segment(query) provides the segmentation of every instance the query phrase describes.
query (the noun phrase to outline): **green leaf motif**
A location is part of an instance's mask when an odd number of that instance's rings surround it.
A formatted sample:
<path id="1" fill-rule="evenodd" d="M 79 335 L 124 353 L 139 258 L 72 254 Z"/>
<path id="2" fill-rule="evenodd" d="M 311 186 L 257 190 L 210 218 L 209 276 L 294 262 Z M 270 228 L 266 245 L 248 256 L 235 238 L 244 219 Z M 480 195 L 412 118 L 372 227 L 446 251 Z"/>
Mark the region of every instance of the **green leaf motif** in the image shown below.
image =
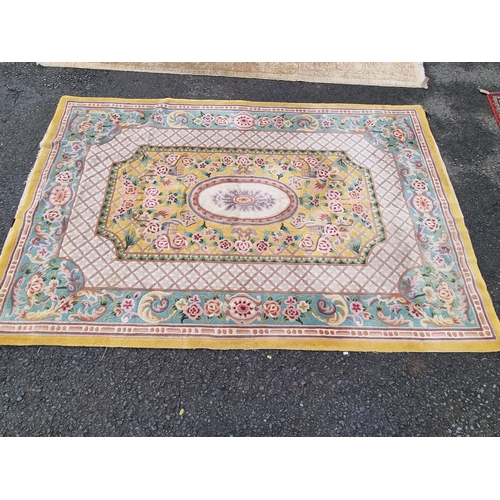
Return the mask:
<path id="1" fill-rule="evenodd" d="M 136 234 L 135 231 L 127 230 L 125 233 L 125 250 L 126 250 L 131 246 L 137 243 L 139 239 Z"/>

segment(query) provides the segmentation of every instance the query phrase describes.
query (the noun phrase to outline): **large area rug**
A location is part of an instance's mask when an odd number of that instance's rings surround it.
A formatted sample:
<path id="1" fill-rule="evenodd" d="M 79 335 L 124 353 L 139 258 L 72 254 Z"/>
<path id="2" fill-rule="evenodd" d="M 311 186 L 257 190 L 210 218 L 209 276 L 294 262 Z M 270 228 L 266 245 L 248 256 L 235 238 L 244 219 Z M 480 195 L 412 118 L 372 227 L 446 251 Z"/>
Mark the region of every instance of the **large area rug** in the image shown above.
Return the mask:
<path id="1" fill-rule="evenodd" d="M 429 79 L 425 75 L 423 63 L 403 62 L 399 63 L 381 62 L 42 62 L 43 66 L 129 71 L 181 74 L 204 75 L 299 81 L 323 83 L 367 85 L 403 87 L 425 87 Z"/>
<path id="2" fill-rule="evenodd" d="M 193 348 L 264 348 L 396 351 L 499 351 L 500 326 L 478 267 L 455 195 L 421 107 L 266 103 L 235 101 L 145 100 L 63 97 L 48 131 L 1 257 L 0 308 L 0 343 Z"/>

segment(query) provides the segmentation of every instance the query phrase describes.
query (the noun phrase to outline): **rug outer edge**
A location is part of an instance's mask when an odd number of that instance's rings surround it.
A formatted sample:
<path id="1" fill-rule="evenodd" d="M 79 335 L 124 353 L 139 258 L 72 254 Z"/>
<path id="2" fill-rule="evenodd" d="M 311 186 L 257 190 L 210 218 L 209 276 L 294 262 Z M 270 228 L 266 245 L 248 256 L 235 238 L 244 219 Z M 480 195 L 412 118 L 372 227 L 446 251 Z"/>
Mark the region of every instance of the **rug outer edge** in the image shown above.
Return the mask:
<path id="1" fill-rule="evenodd" d="M 447 341 L 397 341 L 397 347 L 392 341 L 374 341 L 358 339 L 340 339 L 336 340 L 318 339 L 223 339 L 160 339 L 148 338 L 136 339 L 121 337 L 79 337 L 32 335 L 0 335 L 0 345 L 49 345 L 93 347 L 191 348 L 225 349 L 271 349 L 353 351 L 388 352 L 491 352 L 500 350 L 500 323 L 478 266 L 471 240 L 464 221 L 463 216 L 445 166 L 427 120 L 423 107 L 419 105 L 365 105 L 361 104 L 260 102 L 250 101 L 177 99 L 173 98 L 153 99 L 95 98 L 89 97 L 62 96 L 45 135 L 40 144 L 40 150 L 26 183 L 26 187 L 18 208 L 15 221 L 9 232 L 0 257 L 0 268 L 5 268 L 17 241 L 24 217 L 32 202 L 31 198 L 36 190 L 63 112 L 68 100 L 102 102 L 111 100 L 121 102 L 139 102 L 212 103 L 217 102 L 275 106 L 360 108 L 415 109 L 418 115 L 433 158 L 448 198 L 450 209 L 462 239 L 468 260 L 489 317 L 497 335 L 497 340 L 451 342 Z"/>
<path id="2" fill-rule="evenodd" d="M 337 339 L 333 340 L 323 339 L 274 339 L 270 338 L 262 339 L 208 339 L 186 338 L 170 339 L 111 337 L 83 337 L 29 336 L 20 336 L 2 335 L 0 339 L 0 345 L 22 346 L 44 345 L 49 346 L 84 347 L 141 348 L 203 349 L 220 350 L 260 350 L 265 349 L 327 351 L 396 353 L 409 352 L 495 352 L 500 349 L 496 341 L 483 342 L 478 347 L 478 342 L 462 341 L 455 342 L 447 341 L 397 341 L 397 347 L 391 341 L 376 341 L 352 339 Z"/>

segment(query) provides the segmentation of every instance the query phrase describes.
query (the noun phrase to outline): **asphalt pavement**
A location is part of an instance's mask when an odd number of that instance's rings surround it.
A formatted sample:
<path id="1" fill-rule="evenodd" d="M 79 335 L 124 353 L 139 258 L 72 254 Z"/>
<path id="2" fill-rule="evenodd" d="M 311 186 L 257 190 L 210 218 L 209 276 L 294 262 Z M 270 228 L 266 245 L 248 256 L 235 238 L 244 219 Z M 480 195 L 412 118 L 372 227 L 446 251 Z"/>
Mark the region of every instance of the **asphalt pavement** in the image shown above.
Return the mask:
<path id="1" fill-rule="evenodd" d="M 97 348 L 33 346 L 26 347 L 0 346 L 0 436 L 500 436 L 500 353 L 407 353 L 325 352 L 273 350 L 193 350 Z M 42 139 L 62 95 L 97 97 L 217 99 L 321 103 L 420 104 L 426 110 L 432 131 L 446 165 L 472 239 L 478 262 L 497 312 L 500 316 L 500 131 L 485 96 L 477 89 L 500 90 L 500 63 L 425 63 L 429 89 L 321 84 L 250 79 L 48 68 L 31 63 L 0 63 L 0 246 L 4 243 Z"/>

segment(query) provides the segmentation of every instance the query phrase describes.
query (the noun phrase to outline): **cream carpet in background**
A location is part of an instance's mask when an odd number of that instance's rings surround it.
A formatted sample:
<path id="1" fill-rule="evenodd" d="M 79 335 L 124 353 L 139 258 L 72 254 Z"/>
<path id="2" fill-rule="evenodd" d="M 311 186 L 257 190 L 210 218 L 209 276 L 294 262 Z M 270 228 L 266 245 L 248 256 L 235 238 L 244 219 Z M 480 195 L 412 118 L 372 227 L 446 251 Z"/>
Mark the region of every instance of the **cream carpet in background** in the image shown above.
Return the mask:
<path id="1" fill-rule="evenodd" d="M 41 62 L 40 65 L 44 66 L 145 72 L 202 75 L 300 81 L 324 83 L 409 87 L 426 87 L 428 79 L 425 75 L 423 63 L 355 62 L 202 62 Z"/>

